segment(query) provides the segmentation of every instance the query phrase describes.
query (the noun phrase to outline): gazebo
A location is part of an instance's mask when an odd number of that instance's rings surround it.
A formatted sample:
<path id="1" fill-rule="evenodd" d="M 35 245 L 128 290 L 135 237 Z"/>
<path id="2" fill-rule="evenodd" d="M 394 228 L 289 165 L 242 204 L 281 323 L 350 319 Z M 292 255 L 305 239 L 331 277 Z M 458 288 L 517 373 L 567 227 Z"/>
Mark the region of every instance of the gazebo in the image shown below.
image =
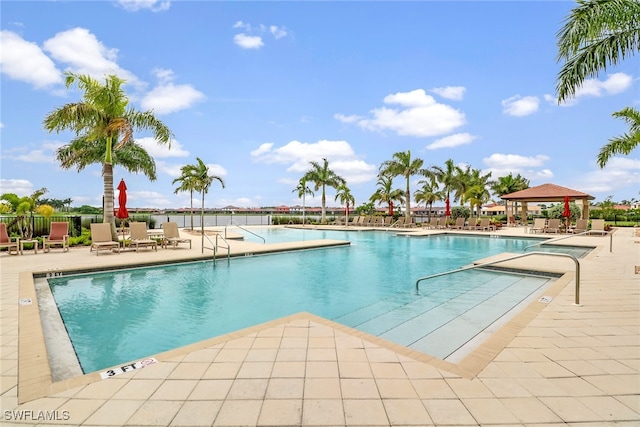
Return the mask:
<path id="1" fill-rule="evenodd" d="M 570 201 L 582 206 L 581 213 L 581 218 L 585 219 L 589 219 L 589 201 L 596 199 L 593 196 L 573 189 L 549 183 L 548 183 L 534 187 L 501 196 L 502 199 L 507 201 L 507 207 L 506 211 L 507 217 L 513 216 L 513 202 L 520 202 L 522 205 L 522 211 L 521 220 L 523 224 L 526 224 L 527 218 L 527 202 L 563 202 L 565 197 L 568 196 Z"/>

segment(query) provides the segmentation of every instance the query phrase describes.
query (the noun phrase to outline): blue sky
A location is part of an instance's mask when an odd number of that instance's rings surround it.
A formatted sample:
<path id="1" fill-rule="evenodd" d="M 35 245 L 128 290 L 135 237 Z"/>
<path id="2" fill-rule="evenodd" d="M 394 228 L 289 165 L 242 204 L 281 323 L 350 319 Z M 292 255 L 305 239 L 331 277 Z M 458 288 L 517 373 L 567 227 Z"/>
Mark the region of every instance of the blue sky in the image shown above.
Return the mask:
<path id="1" fill-rule="evenodd" d="M 596 166 L 595 156 L 608 139 L 628 131 L 626 123 L 610 116 L 612 112 L 640 103 L 638 57 L 634 57 L 586 82 L 573 100 L 559 107 L 554 96 L 558 69 L 556 35 L 574 2 L 236 2 L 127 0 L 123 1 L 1 1 L 1 42 L 0 191 L 25 195 L 46 186 L 48 198 L 73 198 L 73 205 L 101 205 L 102 181 L 99 164 L 81 171 L 62 170 L 53 157 L 56 149 L 71 140 L 71 134 L 48 134 L 41 125 L 45 115 L 61 105 L 80 100 L 81 93 L 64 89 L 63 73 L 67 70 L 100 78 L 113 73 L 127 80 L 126 90 L 133 106 L 140 111 L 152 110 L 176 135 L 170 150 L 155 143 L 148 134 L 135 135 L 156 159 L 158 174 L 156 182 L 115 167 L 114 182 L 127 181 L 129 207 L 188 207 L 189 194 L 175 194 L 172 182 L 181 167 L 199 157 L 227 183 L 224 190 L 215 183 L 205 200 L 208 207 L 293 205 L 301 203 L 292 191 L 311 162 L 327 157 L 333 170 L 345 178 L 359 206 L 376 190 L 376 177 L 380 164 L 399 151 L 409 150 L 427 166 L 442 166 L 447 159 L 492 173 L 492 178 L 519 173 L 536 185 L 552 183 L 589 193 L 599 202 L 612 195 L 614 201 L 639 199 L 640 161 L 637 150 L 627 157 L 615 157 L 604 170 Z M 334 190 L 328 190 L 328 205 L 336 206 Z M 307 200 L 307 205 L 319 205 L 319 193 Z M 412 193 L 420 178 L 414 177 Z"/>

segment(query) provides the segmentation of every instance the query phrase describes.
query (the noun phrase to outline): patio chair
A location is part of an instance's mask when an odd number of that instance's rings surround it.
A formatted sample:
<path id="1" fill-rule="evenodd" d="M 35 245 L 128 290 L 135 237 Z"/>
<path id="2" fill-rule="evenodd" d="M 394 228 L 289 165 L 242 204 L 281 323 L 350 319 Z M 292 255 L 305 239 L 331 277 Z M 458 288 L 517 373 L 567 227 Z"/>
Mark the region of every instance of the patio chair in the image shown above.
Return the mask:
<path id="1" fill-rule="evenodd" d="M 181 238 L 179 232 L 178 227 L 176 222 L 166 222 L 162 224 L 162 228 L 164 231 L 164 236 L 162 240 L 162 247 L 166 249 L 169 244 L 175 249 L 181 243 L 189 243 L 189 249 L 193 248 L 191 239 L 185 238 Z"/>
<path id="2" fill-rule="evenodd" d="M 457 217 L 455 224 L 450 228 L 456 229 L 460 229 L 460 230 L 464 229 L 465 225 L 465 218 L 463 217 L 459 217 L 458 219 Z"/>
<path id="3" fill-rule="evenodd" d="M 423 224 L 423 227 L 429 229 L 437 229 L 439 226 L 439 218 L 437 217 L 431 217 L 430 221 L 427 223 Z"/>
<path id="4" fill-rule="evenodd" d="M 535 218 L 532 226 L 529 231 L 531 233 L 535 233 L 539 232 L 543 233 L 545 231 L 546 227 L 546 219 L 544 218 Z"/>
<path id="5" fill-rule="evenodd" d="M 588 220 L 584 219 L 578 219 L 577 218 L 575 227 L 572 228 L 568 231 L 571 233 L 577 234 L 586 232 L 588 227 Z"/>
<path id="6" fill-rule="evenodd" d="M 463 226 L 463 229 L 468 230 L 470 231 L 479 229 L 477 220 L 470 217 L 465 226 Z"/>
<path id="7" fill-rule="evenodd" d="M 149 247 L 157 252 L 157 241 L 149 238 L 147 231 L 147 226 L 146 222 L 130 222 L 129 226 L 130 228 L 130 246 L 136 249 L 136 253 L 140 248 Z"/>
<path id="8" fill-rule="evenodd" d="M 561 220 L 557 218 L 553 219 L 550 219 L 548 224 L 544 231 L 546 233 L 558 233 L 560 229 L 560 222 Z"/>
<path id="9" fill-rule="evenodd" d="M 605 235 L 609 232 L 605 230 L 605 220 L 603 219 L 593 219 L 591 222 L 591 226 L 590 233 L 588 234 L 595 233 L 600 233 L 601 235 Z"/>
<path id="10" fill-rule="evenodd" d="M 391 225 L 393 221 L 393 217 L 392 216 L 388 216 L 386 217 L 385 217 L 383 222 L 382 225 L 383 227 L 387 227 L 391 226 Z"/>
<path id="11" fill-rule="evenodd" d="M 45 253 L 48 253 L 52 247 L 57 246 L 61 246 L 64 253 L 69 250 L 69 237 L 68 233 L 69 223 L 65 221 L 66 222 L 51 222 L 50 229 L 50 233 L 48 236 L 44 236 L 43 245 L 43 249 Z"/>
<path id="12" fill-rule="evenodd" d="M 18 255 L 19 251 L 19 247 L 20 239 L 19 237 L 9 237 L 7 230 L 6 223 L 0 222 L 0 248 L 7 248 L 10 256 L 14 250 L 14 255 Z"/>
<path id="13" fill-rule="evenodd" d="M 496 227 L 490 223 L 490 218 L 482 218 L 479 223 L 476 227 L 476 229 L 483 231 L 493 231 L 497 228 Z"/>
<path id="14" fill-rule="evenodd" d="M 98 256 L 101 250 L 109 250 L 113 251 L 115 250 L 120 254 L 120 246 L 119 242 L 112 240 L 111 229 L 111 224 L 107 223 L 90 223 L 92 241 L 90 251 L 96 250 L 96 256 Z"/>

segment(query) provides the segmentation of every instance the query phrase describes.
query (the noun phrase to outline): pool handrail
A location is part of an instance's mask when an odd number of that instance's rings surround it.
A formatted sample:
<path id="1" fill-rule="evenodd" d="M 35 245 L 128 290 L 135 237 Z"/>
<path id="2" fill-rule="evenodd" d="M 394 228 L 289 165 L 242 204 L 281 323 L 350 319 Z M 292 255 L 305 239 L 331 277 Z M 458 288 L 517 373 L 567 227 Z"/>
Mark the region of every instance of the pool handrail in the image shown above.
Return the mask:
<path id="1" fill-rule="evenodd" d="M 485 267 L 503 262 L 525 257 L 532 255 L 554 256 L 569 257 L 574 261 L 576 269 L 575 278 L 575 301 L 574 305 L 579 306 L 580 278 L 580 265 L 578 259 L 574 256 L 570 254 L 549 252 L 540 252 L 532 252 L 516 255 L 498 260 L 491 261 L 480 264 L 463 267 L 457 269 L 431 275 L 420 278 L 416 281 L 416 290 L 419 290 L 419 283 L 425 280 L 471 269 Z"/>
<path id="2" fill-rule="evenodd" d="M 226 225 L 224 230 L 225 232 L 224 236 L 226 239 L 227 235 L 227 227 L 235 225 L 237 227 L 244 231 L 253 235 L 259 238 L 266 244 L 266 240 L 261 236 L 251 231 L 246 229 L 238 224 L 237 222 L 234 224 L 232 223 L 236 222 L 234 220 L 230 220 L 228 224 Z"/>
<path id="3" fill-rule="evenodd" d="M 216 239 L 215 243 L 210 239 L 208 235 L 203 234 L 203 242 L 205 238 L 210 242 L 212 246 L 211 248 L 207 247 L 202 243 L 202 253 L 204 253 L 204 249 L 209 249 L 213 251 L 213 255 L 214 261 L 217 257 L 217 248 L 219 247 L 227 250 L 227 259 L 229 262 L 230 256 L 230 246 L 227 240 L 222 236 L 218 233 L 216 233 Z M 218 243 L 218 238 L 221 238 L 228 246 L 223 246 Z"/>
<path id="4" fill-rule="evenodd" d="M 526 246 L 523 250 L 526 251 L 528 248 L 545 244 L 547 244 L 561 240 L 577 236 L 590 234 L 592 230 L 588 230 L 580 233 L 571 234 L 564 236 L 560 236 L 553 239 L 545 240 Z M 611 253 L 612 251 L 612 240 L 613 234 L 609 232 L 610 239 L 610 243 L 609 247 Z"/>

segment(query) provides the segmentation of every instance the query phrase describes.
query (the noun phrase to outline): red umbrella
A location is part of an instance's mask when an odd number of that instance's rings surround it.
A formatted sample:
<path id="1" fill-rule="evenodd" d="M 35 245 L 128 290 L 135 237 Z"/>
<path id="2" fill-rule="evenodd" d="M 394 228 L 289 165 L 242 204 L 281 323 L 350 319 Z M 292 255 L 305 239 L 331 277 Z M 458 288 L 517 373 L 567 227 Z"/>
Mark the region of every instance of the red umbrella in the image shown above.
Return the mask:
<path id="1" fill-rule="evenodd" d="M 125 183 L 122 178 L 117 188 L 119 191 L 118 199 L 119 207 L 115 216 L 120 219 L 124 219 L 128 218 L 128 212 L 126 206 L 127 197 L 126 192 L 127 188 Z"/>
<path id="2" fill-rule="evenodd" d="M 564 209 L 562 215 L 565 218 L 567 230 L 570 224 L 571 212 L 569 202 L 570 204 L 570 201 L 569 196 L 564 196 Z"/>
<path id="3" fill-rule="evenodd" d="M 448 197 L 445 202 L 445 216 L 448 217 L 451 215 L 450 205 L 450 201 Z"/>
<path id="4" fill-rule="evenodd" d="M 390 200 L 389 203 L 389 215 L 392 216 L 393 216 L 394 212 L 394 205 L 392 200 Z"/>

